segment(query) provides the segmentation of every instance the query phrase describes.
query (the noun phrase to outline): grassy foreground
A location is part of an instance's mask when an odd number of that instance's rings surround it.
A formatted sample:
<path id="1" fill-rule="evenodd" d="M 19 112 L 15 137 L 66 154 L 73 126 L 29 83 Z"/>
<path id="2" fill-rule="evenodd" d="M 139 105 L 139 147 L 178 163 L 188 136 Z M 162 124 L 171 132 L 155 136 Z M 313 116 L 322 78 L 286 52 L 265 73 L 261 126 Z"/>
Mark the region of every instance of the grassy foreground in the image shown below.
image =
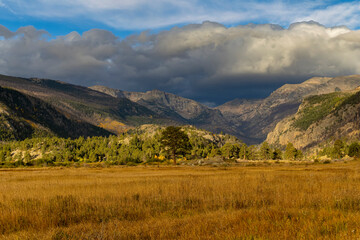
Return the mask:
<path id="1" fill-rule="evenodd" d="M 8 169 L 0 170 L 0 239 L 356 239 L 360 238 L 360 162 L 354 161 L 346 163 L 320 164 L 306 166 L 274 165 L 270 166 L 217 168 L 203 167 L 165 167 L 83 168 L 72 168 Z"/>

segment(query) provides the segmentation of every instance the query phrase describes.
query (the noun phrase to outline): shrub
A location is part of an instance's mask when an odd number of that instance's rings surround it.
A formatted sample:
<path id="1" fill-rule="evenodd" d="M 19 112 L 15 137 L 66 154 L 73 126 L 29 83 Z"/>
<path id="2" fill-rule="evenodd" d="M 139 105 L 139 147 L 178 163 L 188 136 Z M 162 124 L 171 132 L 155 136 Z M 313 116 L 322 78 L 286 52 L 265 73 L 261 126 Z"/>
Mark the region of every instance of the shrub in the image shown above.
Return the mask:
<path id="1" fill-rule="evenodd" d="M 360 144 L 356 142 L 352 143 L 349 147 L 348 155 L 351 157 L 354 157 L 359 158 L 360 156 Z"/>

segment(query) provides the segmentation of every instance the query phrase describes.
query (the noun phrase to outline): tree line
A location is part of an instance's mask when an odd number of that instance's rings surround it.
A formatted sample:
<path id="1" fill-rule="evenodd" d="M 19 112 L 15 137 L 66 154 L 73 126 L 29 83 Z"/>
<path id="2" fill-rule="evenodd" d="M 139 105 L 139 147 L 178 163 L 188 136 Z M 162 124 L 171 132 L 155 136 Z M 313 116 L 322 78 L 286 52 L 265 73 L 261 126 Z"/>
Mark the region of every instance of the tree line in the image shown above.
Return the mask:
<path id="1" fill-rule="evenodd" d="M 146 128 L 136 128 L 118 136 L 100 137 L 81 137 L 76 139 L 53 137 L 26 139 L 22 141 L 2 142 L 0 146 L 0 166 L 8 167 L 25 166 L 54 166 L 84 163 L 105 163 L 111 165 L 126 165 L 172 163 L 176 163 L 176 160 L 188 160 L 220 157 L 225 160 L 241 159 L 246 160 L 278 160 L 282 159 L 295 160 L 300 160 L 304 158 L 303 152 L 295 148 L 292 143 L 288 143 L 285 149 L 271 147 L 266 141 L 259 146 L 247 145 L 235 137 L 227 134 L 215 134 L 189 126 L 185 127 L 152 127 Z M 319 155 L 330 155 L 336 158 L 346 156 L 360 156 L 360 145 L 356 143 L 348 145 L 338 139 L 333 146 L 327 147 L 320 151 Z"/>

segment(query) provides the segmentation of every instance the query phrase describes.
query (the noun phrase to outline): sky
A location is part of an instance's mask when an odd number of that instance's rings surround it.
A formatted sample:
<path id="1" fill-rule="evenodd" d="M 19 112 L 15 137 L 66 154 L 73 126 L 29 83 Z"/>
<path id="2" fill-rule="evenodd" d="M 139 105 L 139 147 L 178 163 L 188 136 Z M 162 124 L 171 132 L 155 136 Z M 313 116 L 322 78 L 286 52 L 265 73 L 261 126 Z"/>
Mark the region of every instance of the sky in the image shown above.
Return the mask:
<path id="1" fill-rule="evenodd" d="M 86 86 L 101 85 L 128 91 L 145 91 L 157 89 L 169 92 L 199 101 L 209 106 L 215 106 L 236 98 L 263 98 L 285 83 L 298 83 L 314 76 L 334 76 L 360 74 L 360 1 L 295 1 L 275 0 L 271 1 L 201 0 L 64 0 L 60 1 L 46 0 L 0 0 L 0 73 L 15 76 L 48 78 Z"/>

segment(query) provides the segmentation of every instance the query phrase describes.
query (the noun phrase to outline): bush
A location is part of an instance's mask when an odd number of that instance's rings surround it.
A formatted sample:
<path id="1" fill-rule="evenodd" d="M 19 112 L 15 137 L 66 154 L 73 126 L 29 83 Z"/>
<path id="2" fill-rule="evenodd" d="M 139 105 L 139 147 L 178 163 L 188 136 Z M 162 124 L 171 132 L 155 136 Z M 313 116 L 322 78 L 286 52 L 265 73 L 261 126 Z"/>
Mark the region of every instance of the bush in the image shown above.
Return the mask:
<path id="1" fill-rule="evenodd" d="M 351 157 L 354 157 L 359 158 L 360 156 L 360 144 L 356 142 L 352 143 L 349 147 L 348 155 Z"/>

